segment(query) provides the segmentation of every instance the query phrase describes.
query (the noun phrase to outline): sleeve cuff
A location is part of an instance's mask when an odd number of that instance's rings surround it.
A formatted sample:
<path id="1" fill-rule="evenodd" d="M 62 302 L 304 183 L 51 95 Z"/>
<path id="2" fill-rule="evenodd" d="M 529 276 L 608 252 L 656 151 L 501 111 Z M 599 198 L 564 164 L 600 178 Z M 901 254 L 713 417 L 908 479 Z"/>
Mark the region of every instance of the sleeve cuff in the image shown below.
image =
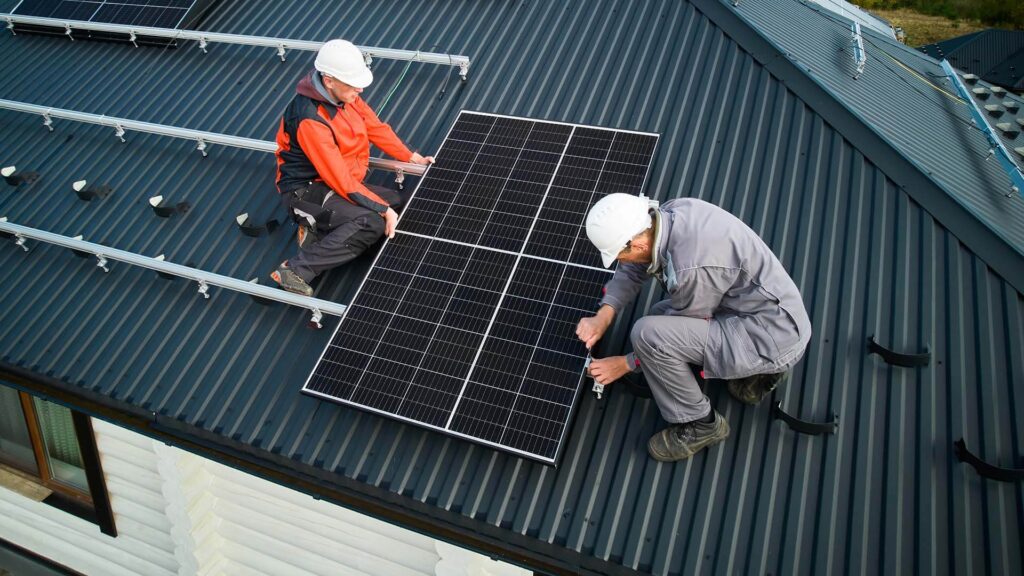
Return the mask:
<path id="1" fill-rule="evenodd" d="M 626 359 L 632 373 L 641 373 L 642 369 L 641 364 L 639 358 L 636 357 L 635 352 L 630 352 L 626 355 Z"/>

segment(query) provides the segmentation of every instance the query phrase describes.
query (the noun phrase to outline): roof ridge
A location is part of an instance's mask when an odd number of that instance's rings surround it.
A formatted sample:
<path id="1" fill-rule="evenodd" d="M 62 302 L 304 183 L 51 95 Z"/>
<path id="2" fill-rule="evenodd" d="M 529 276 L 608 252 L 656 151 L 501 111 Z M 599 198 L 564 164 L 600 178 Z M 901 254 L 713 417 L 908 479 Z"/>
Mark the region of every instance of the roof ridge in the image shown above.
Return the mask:
<path id="1" fill-rule="evenodd" d="M 692 5 L 713 22 L 742 49 L 747 52 L 771 74 L 777 78 L 807 106 L 813 110 L 854 146 L 867 160 L 876 166 L 905 193 L 930 214 L 962 243 L 1019 292 L 1024 293 L 1024 254 L 956 199 L 918 163 L 908 157 L 850 107 L 835 93 L 796 62 L 795 58 L 734 9 L 743 6 L 738 1 L 734 4 L 721 0 L 690 0 Z"/>

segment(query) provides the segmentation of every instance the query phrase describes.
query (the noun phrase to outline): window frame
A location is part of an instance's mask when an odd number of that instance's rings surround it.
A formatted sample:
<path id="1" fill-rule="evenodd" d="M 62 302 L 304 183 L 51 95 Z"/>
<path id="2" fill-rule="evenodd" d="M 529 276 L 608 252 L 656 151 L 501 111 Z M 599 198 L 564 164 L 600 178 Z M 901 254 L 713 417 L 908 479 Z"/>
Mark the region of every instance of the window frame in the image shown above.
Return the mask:
<path id="1" fill-rule="evenodd" d="M 23 391 L 6 383 L 1 383 L 18 393 L 20 405 L 29 436 L 38 471 L 29 471 L 0 459 L 0 466 L 52 491 L 42 502 L 98 525 L 102 533 L 114 537 L 118 536 L 93 431 L 91 420 L 87 415 L 67 406 L 71 414 L 73 427 L 80 451 L 89 491 L 84 491 L 52 477 L 40 422 L 33 400 L 52 401 Z"/>

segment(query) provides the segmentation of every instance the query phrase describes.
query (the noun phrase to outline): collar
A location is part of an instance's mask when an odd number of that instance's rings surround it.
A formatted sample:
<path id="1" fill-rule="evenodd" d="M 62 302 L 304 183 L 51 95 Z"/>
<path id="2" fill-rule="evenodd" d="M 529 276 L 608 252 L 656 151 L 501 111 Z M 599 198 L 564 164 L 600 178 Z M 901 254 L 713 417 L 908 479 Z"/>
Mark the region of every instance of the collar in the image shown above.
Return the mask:
<path id="1" fill-rule="evenodd" d="M 646 272 L 651 275 L 655 275 L 660 272 L 663 264 L 659 256 L 661 249 L 665 244 L 665 240 L 666 231 L 663 225 L 662 214 L 659 209 L 652 210 L 653 244 L 651 250 L 651 263 Z"/>
<path id="2" fill-rule="evenodd" d="M 344 103 L 336 101 L 330 94 L 323 83 L 321 74 L 314 70 L 311 76 L 311 80 L 313 87 L 323 100 L 330 103 L 339 108 L 344 108 Z"/>

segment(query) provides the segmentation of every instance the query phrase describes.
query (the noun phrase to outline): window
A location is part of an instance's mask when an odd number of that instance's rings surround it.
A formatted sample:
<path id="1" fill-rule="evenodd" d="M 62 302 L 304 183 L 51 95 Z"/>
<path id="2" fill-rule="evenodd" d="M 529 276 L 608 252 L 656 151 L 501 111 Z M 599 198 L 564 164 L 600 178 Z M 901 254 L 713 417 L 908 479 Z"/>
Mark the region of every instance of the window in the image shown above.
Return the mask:
<path id="1" fill-rule="evenodd" d="M 0 471 L 37 485 L 33 492 L 41 497 L 42 501 L 98 524 L 104 533 L 117 536 L 96 448 L 90 419 L 85 415 L 9 387 L 0 385 Z"/>

